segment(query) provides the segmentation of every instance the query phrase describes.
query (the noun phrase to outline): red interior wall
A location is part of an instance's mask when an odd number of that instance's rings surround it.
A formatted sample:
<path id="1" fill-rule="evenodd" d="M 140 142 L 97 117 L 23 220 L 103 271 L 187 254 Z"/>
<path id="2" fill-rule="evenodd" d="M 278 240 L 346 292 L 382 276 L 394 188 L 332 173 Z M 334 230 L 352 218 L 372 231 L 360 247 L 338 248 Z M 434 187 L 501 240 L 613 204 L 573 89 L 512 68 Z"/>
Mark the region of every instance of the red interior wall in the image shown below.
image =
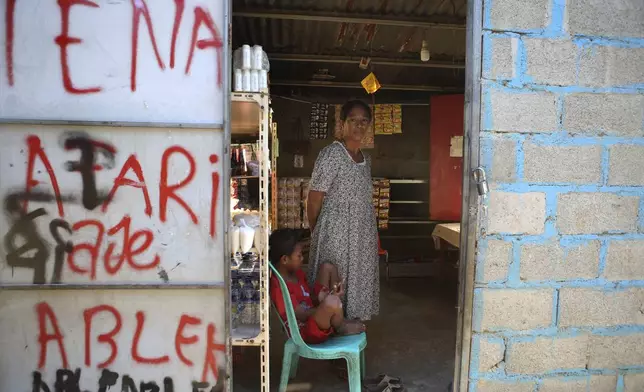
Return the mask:
<path id="1" fill-rule="evenodd" d="M 450 157 L 450 148 L 451 136 L 463 136 L 464 108 L 464 95 L 447 95 L 431 97 L 430 102 L 430 149 L 429 198 L 430 220 L 441 220 L 460 221 L 462 194 L 462 158 Z"/>

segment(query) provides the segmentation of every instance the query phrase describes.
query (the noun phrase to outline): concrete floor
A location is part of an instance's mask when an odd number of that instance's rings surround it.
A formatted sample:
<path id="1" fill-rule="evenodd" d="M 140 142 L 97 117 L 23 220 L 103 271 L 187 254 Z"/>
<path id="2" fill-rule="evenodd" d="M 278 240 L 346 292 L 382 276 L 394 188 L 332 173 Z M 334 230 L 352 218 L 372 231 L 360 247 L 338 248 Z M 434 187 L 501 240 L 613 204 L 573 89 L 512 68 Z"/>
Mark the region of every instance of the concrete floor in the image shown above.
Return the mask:
<path id="1" fill-rule="evenodd" d="M 381 314 L 368 323 L 366 356 L 368 376 L 383 373 L 402 378 L 408 392 L 446 392 L 453 375 L 457 309 L 456 283 L 446 283 L 444 278 L 392 278 L 388 286 L 383 278 L 381 286 Z M 332 362 L 301 359 L 297 377 L 289 383 L 288 391 L 336 392 L 348 390 L 348 383 L 340 378 Z M 234 392 L 259 392 L 259 353 L 257 348 L 245 348 L 235 355 L 233 378 Z M 284 337 L 277 320 L 271 320 L 271 337 L 270 362 L 271 391 L 277 391 L 280 375 Z"/>

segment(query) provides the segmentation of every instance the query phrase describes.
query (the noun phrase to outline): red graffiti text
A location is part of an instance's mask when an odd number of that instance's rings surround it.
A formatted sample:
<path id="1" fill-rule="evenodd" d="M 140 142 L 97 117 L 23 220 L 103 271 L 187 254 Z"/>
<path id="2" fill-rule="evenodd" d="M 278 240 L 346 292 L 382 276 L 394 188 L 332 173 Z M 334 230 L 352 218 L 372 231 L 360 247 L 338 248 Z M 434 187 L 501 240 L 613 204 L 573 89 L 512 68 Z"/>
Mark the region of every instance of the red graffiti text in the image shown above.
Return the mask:
<path id="1" fill-rule="evenodd" d="M 135 363 L 150 365 L 162 365 L 170 362 L 181 363 L 188 367 L 194 367 L 197 360 L 201 365 L 201 382 L 208 382 L 218 378 L 219 374 L 216 356 L 216 352 L 225 352 L 225 345 L 215 341 L 216 327 L 214 323 L 204 323 L 202 319 L 193 315 L 183 314 L 179 320 L 174 338 L 174 352 L 168 353 L 161 353 L 143 352 L 139 343 L 142 335 L 152 333 L 146 330 L 146 316 L 144 312 L 139 310 L 133 315 L 137 321 L 134 331 L 129 331 L 132 337 L 129 349 L 129 355 Z M 108 368 L 119 355 L 118 335 L 129 332 L 123 330 L 123 314 L 116 307 L 106 304 L 101 304 L 83 310 L 84 330 L 84 365 L 88 368 L 95 367 L 99 369 Z M 56 350 L 64 369 L 69 367 L 66 350 L 75 348 L 76 343 L 65 343 L 66 337 L 62 334 L 59 321 L 53 308 L 46 302 L 41 302 L 34 307 L 38 324 L 38 342 L 39 348 L 38 369 L 43 369 L 47 363 L 48 355 L 56 355 L 51 352 Z M 203 355 L 198 358 L 188 358 L 182 349 L 189 345 L 203 346 Z M 108 325 L 111 329 L 107 332 L 96 335 L 92 330 L 94 318 L 101 314 L 103 325 Z M 92 352 L 92 346 L 97 343 L 109 346 L 109 356 L 102 358 L 96 358 Z"/>
<path id="2" fill-rule="evenodd" d="M 174 0 L 175 10 L 171 35 L 167 44 L 170 48 L 170 70 L 175 68 L 178 37 L 182 32 L 187 36 L 184 42 L 190 42 L 184 69 L 185 74 L 189 76 L 196 49 L 202 50 L 215 49 L 217 56 L 217 80 L 219 89 L 223 86 L 222 64 L 224 43 L 218 28 L 208 10 L 200 6 L 195 6 L 193 14 L 192 26 L 182 30 L 181 26 L 185 8 L 185 0 Z M 58 0 L 60 19 L 60 34 L 52 38 L 54 43 L 58 46 L 62 85 L 65 91 L 71 94 L 94 94 L 102 92 L 103 88 L 99 86 L 79 87 L 74 84 L 68 50 L 70 45 L 87 45 L 81 37 L 69 35 L 74 23 L 72 8 L 77 5 L 97 9 L 93 14 L 97 18 L 101 17 L 99 2 L 88 0 Z M 137 86 L 139 42 L 139 36 L 144 33 L 149 39 L 158 66 L 162 71 L 166 70 L 165 62 L 161 56 L 154 27 L 154 22 L 149 9 L 147 0 L 130 0 L 129 16 L 131 11 L 130 42 L 121 42 L 119 47 L 131 47 L 129 58 L 121 60 L 130 63 L 130 90 L 135 93 Z M 5 38 L 5 48 L 6 76 L 9 86 L 16 85 L 14 55 L 16 50 L 31 50 L 14 44 L 21 41 L 21 37 L 16 35 L 16 0 L 6 0 L 4 10 Z M 197 39 L 201 30 L 208 32 L 208 38 Z M 156 2 L 149 2 L 154 7 L 164 7 Z M 119 55 L 113 53 L 111 57 L 118 59 Z M 100 52 L 106 49 L 101 45 Z"/>

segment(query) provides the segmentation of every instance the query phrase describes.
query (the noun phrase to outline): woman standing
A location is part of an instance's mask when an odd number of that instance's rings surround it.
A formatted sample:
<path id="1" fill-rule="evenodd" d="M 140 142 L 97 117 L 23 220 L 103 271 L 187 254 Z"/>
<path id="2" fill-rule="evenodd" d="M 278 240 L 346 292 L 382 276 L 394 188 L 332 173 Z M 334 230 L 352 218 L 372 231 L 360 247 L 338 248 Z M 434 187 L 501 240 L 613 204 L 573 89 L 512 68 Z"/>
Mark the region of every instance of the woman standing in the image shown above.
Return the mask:
<path id="1" fill-rule="evenodd" d="M 317 158 L 311 179 L 307 205 L 307 214 L 312 234 L 310 256 L 309 282 L 313 282 L 322 263 L 333 263 L 337 268 L 340 276 L 346 279 L 346 295 L 344 299 L 346 318 L 351 319 L 369 320 L 379 312 L 379 275 L 377 245 L 377 227 L 375 213 L 372 202 L 371 162 L 369 157 L 361 151 L 360 144 L 373 118 L 369 107 L 364 101 L 348 101 L 341 109 L 342 133 L 341 138 L 322 150 Z"/>

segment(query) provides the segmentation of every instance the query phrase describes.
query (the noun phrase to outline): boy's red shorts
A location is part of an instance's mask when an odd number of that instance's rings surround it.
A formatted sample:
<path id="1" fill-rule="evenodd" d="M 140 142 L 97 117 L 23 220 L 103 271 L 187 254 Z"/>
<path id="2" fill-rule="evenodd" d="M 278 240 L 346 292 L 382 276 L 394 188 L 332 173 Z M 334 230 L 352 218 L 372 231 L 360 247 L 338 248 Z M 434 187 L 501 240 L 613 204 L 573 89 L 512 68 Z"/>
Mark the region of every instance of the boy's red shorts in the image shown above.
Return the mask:
<path id="1" fill-rule="evenodd" d="M 324 330 L 320 329 L 313 317 L 309 317 L 306 321 L 304 325 L 300 329 L 300 333 L 305 343 L 312 344 L 319 344 L 325 342 L 329 338 L 333 331 L 333 327 L 328 330 Z"/>

